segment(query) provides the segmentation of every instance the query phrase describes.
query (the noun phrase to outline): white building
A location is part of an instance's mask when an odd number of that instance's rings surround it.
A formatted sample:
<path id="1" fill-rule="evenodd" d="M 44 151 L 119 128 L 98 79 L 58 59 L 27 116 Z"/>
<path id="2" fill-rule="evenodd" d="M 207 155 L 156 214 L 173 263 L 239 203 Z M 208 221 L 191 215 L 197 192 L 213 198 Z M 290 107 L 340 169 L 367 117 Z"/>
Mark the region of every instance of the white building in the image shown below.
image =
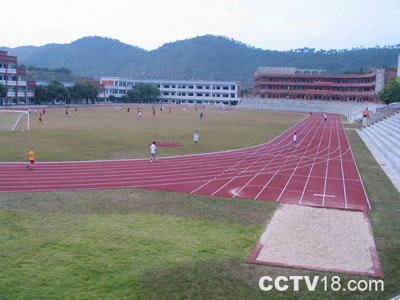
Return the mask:
<path id="1" fill-rule="evenodd" d="M 188 104 L 211 105 L 225 104 L 226 105 L 236 105 L 240 99 L 240 84 L 236 82 L 208 81 L 165 80 L 146 80 L 124 79 L 116 77 L 102 77 L 99 84 L 103 87 L 99 97 L 103 98 L 107 98 L 112 95 L 117 98 L 121 97 L 124 95 L 137 84 L 142 83 L 152 84 L 158 87 L 161 93 L 160 102 L 172 104 Z"/>

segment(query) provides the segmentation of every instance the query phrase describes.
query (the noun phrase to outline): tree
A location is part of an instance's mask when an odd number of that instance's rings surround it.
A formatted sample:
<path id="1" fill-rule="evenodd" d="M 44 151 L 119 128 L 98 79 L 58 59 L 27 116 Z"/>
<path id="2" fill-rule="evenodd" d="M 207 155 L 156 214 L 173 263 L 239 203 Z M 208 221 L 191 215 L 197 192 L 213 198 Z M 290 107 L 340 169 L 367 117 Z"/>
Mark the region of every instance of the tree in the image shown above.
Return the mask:
<path id="1" fill-rule="evenodd" d="M 35 89 L 34 103 L 37 104 L 41 104 L 45 103 L 50 100 L 51 100 L 48 93 L 47 87 L 43 86 L 36 86 Z"/>
<path id="2" fill-rule="evenodd" d="M 128 97 L 131 102 L 140 102 L 142 98 L 142 97 L 141 93 L 139 89 L 135 87 L 134 89 L 128 91 Z"/>
<path id="3" fill-rule="evenodd" d="M 387 104 L 395 102 L 400 102 L 400 84 L 398 80 L 394 77 L 390 79 L 390 80 L 384 87 L 382 91 L 379 94 L 381 102 L 382 101 L 386 103 Z"/>
<path id="4" fill-rule="evenodd" d="M 140 83 L 136 85 L 135 86 L 132 90 L 128 91 L 128 96 L 131 101 L 136 102 L 142 102 L 142 101 L 146 103 L 152 102 L 158 99 L 158 98 L 161 94 L 159 88 L 158 88 L 152 84 L 142 83 Z"/>
<path id="5" fill-rule="evenodd" d="M 80 103 L 79 100 L 79 94 L 77 90 L 76 85 L 67 88 L 69 96 L 69 99 L 68 99 L 70 103 Z"/>
<path id="6" fill-rule="evenodd" d="M 68 91 L 62 83 L 58 80 L 52 80 L 47 87 L 48 94 L 54 105 L 55 100 L 67 100 L 68 98 Z"/>
<path id="7" fill-rule="evenodd" d="M 97 97 L 99 93 L 99 89 L 98 86 L 91 82 L 77 82 L 74 87 L 74 91 L 79 99 L 86 99 L 86 103 L 89 103 L 89 100 L 91 100 L 93 104 L 94 101 Z"/>
<path id="8" fill-rule="evenodd" d="M 129 97 L 127 95 L 123 95 L 120 99 L 122 103 L 128 103 L 129 101 Z"/>
<path id="9" fill-rule="evenodd" d="M 0 85 L 0 93 L 1 105 L 4 105 L 5 101 L 4 100 L 5 97 L 6 99 L 8 91 L 7 87 L 1 84 Z"/>
<path id="10" fill-rule="evenodd" d="M 108 98 L 109 101 L 114 102 L 115 102 L 115 96 L 114 95 L 110 95 Z"/>

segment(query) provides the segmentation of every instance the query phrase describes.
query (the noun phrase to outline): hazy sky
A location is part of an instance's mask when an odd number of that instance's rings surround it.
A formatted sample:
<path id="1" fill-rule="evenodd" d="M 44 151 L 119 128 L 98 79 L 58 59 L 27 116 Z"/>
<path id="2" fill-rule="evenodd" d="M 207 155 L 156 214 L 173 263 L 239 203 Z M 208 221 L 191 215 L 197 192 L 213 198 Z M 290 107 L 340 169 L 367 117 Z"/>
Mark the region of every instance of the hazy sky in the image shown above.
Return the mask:
<path id="1" fill-rule="evenodd" d="M 400 44 L 400 0 L 196 0 L 167 0 L 163 1 L 145 0 L 1 0 L 0 33 L 0 45 L 11 47 L 26 45 L 42 45 L 48 43 L 68 43 L 81 37 L 95 35 L 114 38 L 126 43 L 147 49 L 154 49 L 165 43 L 206 34 L 223 35 L 263 49 L 292 49 L 305 47 L 329 49 L 396 44 Z"/>

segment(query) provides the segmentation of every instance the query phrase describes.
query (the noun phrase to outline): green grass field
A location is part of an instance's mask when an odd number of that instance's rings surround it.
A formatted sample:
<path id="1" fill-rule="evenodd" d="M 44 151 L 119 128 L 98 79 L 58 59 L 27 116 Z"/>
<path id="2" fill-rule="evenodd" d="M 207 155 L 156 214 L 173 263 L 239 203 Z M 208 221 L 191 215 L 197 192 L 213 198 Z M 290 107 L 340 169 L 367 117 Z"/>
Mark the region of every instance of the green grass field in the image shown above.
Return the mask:
<path id="1" fill-rule="evenodd" d="M 257 242 L 267 221 L 277 207 L 277 203 L 189 195 L 132 189 L 97 191 L 79 191 L 35 193 L 0 193 L 0 299 L 214 299 L 388 299 L 400 293 L 400 250 L 399 195 L 360 139 L 355 131 L 351 130 L 348 135 L 373 208 L 370 217 L 378 250 L 384 273 L 385 292 L 342 292 L 324 291 L 321 285 L 316 292 L 305 291 L 304 284 L 300 286 L 301 292 L 261 292 L 258 288 L 258 280 L 261 276 L 296 275 L 341 276 L 343 283 L 349 280 L 370 279 L 365 277 L 246 264 L 246 259 Z M 229 112 L 235 118 L 252 122 L 252 113 L 255 119 L 259 118 L 258 125 L 247 125 L 249 131 L 257 127 L 257 134 L 245 138 L 249 145 L 261 142 L 263 132 L 268 139 L 273 136 L 271 114 L 260 112 Z M 215 113 L 214 124 L 230 122 L 219 118 L 218 112 L 207 112 L 206 117 Z M 288 118 L 294 124 L 300 117 L 277 114 L 277 119 Z M 221 148 L 235 148 L 228 142 L 219 144 Z M 186 122 L 191 123 L 190 117 Z"/>
<path id="2" fill-rule="evenodd" d="M 138 158 L 148 157 L 148 144 L 154 140 L 180 143 L 182 147 L 160 147 L 159 156 L 168 156 L 216 151 L 232 149 L 255 145 L 271 139 L 304 118 L 301 114 L 272 113 L 249 111 L 226 111 L 222 113 L 217 110 L 206 109 L 204 119 L 200 120 L 199 115 L 200 109 L 196 112 L 194 108 L 189 108 L 185 111 L 175 106 L 170 115 L 167 110 L 161 113 L 158 108 L 155 119 L 152 115 L 151 107 L 142 106 L 143 118 L 137 120 L 136 113 L 136 106 L 131 106 L 131 110 L 128 114 L 125 107 L 122 111 L 115 111 L 114 107 L 94 109 L 82 109 L 77 112 L 71 110 L 67 117 L 63 110 L 47 110 L 44 119 L 42 128 L 32 112 L 31 131 L 0 132 L 0 146 L 7 151 L 0 151 L 0 161 L 24 161 L 28 158 L 26 154 L 33 147 L 36 152 L 38 161 L 59 161 Z M 191 139 L 195 129 L 200 132 L 200 143 L 196 146 Z"/>

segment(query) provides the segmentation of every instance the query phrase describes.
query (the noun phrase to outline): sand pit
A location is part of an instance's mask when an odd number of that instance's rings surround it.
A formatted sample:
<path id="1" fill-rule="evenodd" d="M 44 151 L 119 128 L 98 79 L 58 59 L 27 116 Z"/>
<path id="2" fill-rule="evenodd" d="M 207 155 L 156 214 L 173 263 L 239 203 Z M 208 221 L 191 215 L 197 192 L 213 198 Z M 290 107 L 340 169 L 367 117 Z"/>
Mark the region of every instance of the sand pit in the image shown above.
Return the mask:
<path id="1" fill-rule="evenodd" d="M 256 248 L 248 259 L 250 263 L 275 265 L 298 268 L 350 273 L 378 277 L 382 276 L 381 270 L 369 221 L 363 212 L 292 205 L 282 205 L 275 213 L 262 236 Z"/>

